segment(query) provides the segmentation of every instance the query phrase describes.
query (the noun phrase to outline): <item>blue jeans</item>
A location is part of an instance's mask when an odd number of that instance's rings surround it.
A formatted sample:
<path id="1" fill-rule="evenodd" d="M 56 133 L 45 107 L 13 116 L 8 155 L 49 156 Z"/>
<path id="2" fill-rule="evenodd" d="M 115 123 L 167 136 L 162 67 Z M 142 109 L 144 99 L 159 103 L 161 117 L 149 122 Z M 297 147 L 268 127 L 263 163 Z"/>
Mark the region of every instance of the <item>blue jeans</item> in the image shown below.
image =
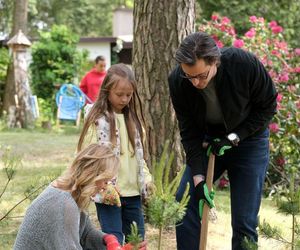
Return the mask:
<path id="1" fill-rule="evenodd" d="M 124 235 L 125 237 L 125 241 L 127 237 L 131 232 L 130 226 L 134 220 L 137 224 L 139 234 L 144 238 L 145 231 L 144 228 L 144 219 L 143 215 L 142 206 L 141 196 L 134 196 L 132 197 L 121 197 L 121 207 L 114 206 L 97 203 L 95 203 L 96 205 L 98 219 L 100 223 L 102 231 L 109 234 L 113 234 L 117 237 L 120 244 L 124 244 Z"/>
<path id="2" fill-rule="evenodd" d="M 254 242 L 258 242 L 258 237 L 256 229 L 258 224 L 258 214 L 261 202 L 262 191 L 269 159 L 269 130 L 267 129 L 258 135 L 246 139 L 241 142 L 238 147 L 234 147 L 225 152 L 224 156 L 216 157 L 215 166 L 214 181 L 218 179 L 225 170 L 227 170 L 230 183 L 231 210 L 232 230 L 232 250 L 243 250 L 241 243 L 245 237 Z M 181 222 L 176 225 L 177 250 L 199 250 L 199 243 L 201 226 L 199 216 L 198 205 L 195 199 L 193 179 L 190 167 L 187 166 L 179 187 L 176 197 L 177 200 L 181 200 L 186 184 L 190 182 L 190 200 L 188 204 L 187 213 Z M 203 167 L 207 168 L 208 159 L 205 153 L 203 155 Z"/>

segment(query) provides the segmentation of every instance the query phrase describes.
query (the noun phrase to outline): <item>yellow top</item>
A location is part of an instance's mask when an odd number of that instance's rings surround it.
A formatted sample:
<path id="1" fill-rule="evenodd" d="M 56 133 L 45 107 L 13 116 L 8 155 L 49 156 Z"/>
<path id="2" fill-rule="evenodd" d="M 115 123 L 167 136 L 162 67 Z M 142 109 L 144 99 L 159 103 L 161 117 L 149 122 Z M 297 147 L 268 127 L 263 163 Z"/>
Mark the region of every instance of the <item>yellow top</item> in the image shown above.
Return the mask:
<path id="1" fill-rule="evenodd" d="M 117 126 L 119 131 L 120 145 L 120 160 L 121 164 L 118 175 L 117 184 L 120 190 L 121 196 L 126 197 L 140 195 L 140 191 L 138 181 L 138 163 L 136 157 L 133 153 L 134 151 L 129 139 L 125 122 L 124 114 L 120 114 L 114 113 L 117 121 Z M 146 184 L 152 180 L 150 173 L 145 163 L 143 171 L 144 171 L 144 180 Z"/>

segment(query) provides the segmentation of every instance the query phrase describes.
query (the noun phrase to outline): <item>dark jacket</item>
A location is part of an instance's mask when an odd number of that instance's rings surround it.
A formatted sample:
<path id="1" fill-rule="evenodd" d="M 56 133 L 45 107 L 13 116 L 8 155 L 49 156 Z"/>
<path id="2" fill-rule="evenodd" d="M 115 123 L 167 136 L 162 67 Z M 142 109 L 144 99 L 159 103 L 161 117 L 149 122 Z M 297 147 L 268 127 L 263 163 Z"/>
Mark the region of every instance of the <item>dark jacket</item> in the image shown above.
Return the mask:
<path id="1" fill-rule="evenodd" d="M 216 86 L 216 92 L 219 100 L 223 115 L 226 134 L 233 132 L 237 134 L 243 140 L 252 135 L 260 132 L 265 129 L 276 112 L 276 101 L 277 93 L 271 78 L 262 64 L 254 55 L 243 50 L 235 48 L 222 48 L 221 63 L 215 76 Z M 194 175 L 204 173 L 200 168 L 202 144 L 205 134 L 206 128 L 205 120 L 206 114 L 206 105 L 204 100 L 198 89 L 196 89 L 188 79 L 184 79 L 179 75 L 183 73 L 180 66 L 178 64 L 169 77 L 169 85 L 171 98 L 176 114 L 178 120 L 182 143 L 186 153 L 187 164 L 191 167 Z"/>

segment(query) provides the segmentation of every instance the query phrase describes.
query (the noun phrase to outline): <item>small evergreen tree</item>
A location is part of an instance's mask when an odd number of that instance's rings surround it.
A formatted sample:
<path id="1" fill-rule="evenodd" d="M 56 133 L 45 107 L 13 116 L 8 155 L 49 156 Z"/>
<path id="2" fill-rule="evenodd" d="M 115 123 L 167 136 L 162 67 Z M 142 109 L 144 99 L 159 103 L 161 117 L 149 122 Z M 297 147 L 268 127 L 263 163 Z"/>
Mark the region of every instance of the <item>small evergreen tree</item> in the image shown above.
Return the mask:
<path id="1" fill-rule="evenodd" d="M 149 220 L 148 222 L 159 229 L 159 238 L 158 249 L 161 249 L 162 238 L 162 234 L 163 230 L 168 226 L 173 225 L 177 222 L 181 220 L 185 214 L 187 204 L 189 200 L 189 196 L 188 194 L 189 188 L 188 184 L 181 201 L 179 203 L 175 198 L 175 194 L 177 190 L 182 176 L 185 168 L 182 168 L 178 173 L 176 177 L 171 181 L 169 180 L 171 167 L 174 156 L 173 152 L 168 156 L 167 152 L 168 150 L 169 143 L 167 142 L 164 147 L 162 155 L 160 161 L 153 164 L 154 178 L 154 183 L 156 187 L 156 192 L 150 196 L 146 210 L 146 214 Z"/>
<path id="2" fill-rule="evenodd" d="M 273 227 L 267 222 L 265 220 L 261 223 L 259 225 L 260 234 L 264 237 L 268 238 L 272 238 L 289 245 L 292 250 L 300 248 L 300 226 L 297 220 L 297 216 L 299 216 L 300 212 L 300 187 L 296 188 L 295 181 L 295 174 L 292 174 L 290 181 L 290 188 L 285 190 L 281 194 L 277 194 L 276 199 L 276 204 L 278 208 L 278 212 L 283 214 L 292 216 L 291 234 L 291 238 L 289 239 L 284 238 L 281 231 L 277 227 Z M 296 169 L 293 170 L 296 171 Z"/>

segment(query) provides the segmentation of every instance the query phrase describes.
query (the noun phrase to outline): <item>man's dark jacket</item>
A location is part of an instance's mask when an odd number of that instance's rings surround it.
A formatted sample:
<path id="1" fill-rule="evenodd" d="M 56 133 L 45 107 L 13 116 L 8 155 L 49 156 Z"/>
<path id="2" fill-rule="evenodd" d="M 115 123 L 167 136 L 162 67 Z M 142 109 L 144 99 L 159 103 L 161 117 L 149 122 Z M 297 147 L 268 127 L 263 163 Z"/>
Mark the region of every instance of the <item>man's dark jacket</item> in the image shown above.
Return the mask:
<path id="1" fill-rule="evenodd" d="M 233 132 L 237 134 L 241 141 L 252 135 L 260 132 L 267 128 L 270 121 L 276 112 L 276 101 L 277 93 L 271 78 L 262 64 L 254 55 L 243 50 L 235 48 L 225 48 L 221 50 L 221 63 L 217 70 L 215 78 L 216 93 L 219 101 L 224 119 L 226 134 Z M 183 73 L 180 66 L 178 64 L 169 77 L 169 85 L 171 98 L 179 124 L 182 143 L 186 153 L 187 164 L 191 167 L 193 175 L 199 174 L 203 174 L 203 170 L 199 168 L 201 160 L 202 143 L 204 138 L 206 125 L 205 123 L 206 111 L 206 104 L 199 90 L 195 88 L 189 80 L 181 77 Z"/>

